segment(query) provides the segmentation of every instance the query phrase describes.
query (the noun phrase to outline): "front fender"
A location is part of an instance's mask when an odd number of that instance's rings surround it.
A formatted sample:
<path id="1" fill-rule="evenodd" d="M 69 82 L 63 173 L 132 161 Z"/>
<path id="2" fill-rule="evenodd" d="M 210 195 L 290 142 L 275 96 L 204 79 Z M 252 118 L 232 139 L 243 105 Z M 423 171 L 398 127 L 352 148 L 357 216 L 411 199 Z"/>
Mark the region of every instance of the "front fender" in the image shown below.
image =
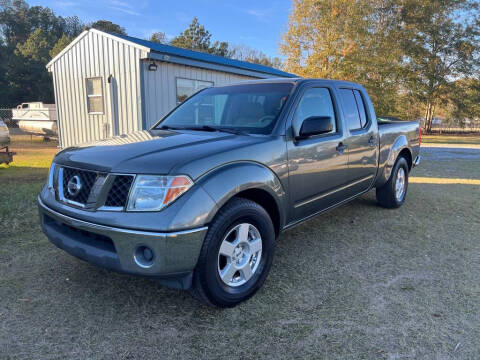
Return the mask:
<path id="1" fill-rule="evenodd" d="M 242 161 L 228 164 L 212 170 L 200 178 L 198 182 L 211 197 L 217 205 L 206 217 L 206 222 L 210 222 L 216 214 L 217 210 L 233 197 L 243 191 L 251 189 L 256 189 L 263 190 L 269 193 L 276 202 L 280 217 L 280 226 L 283 227 L 286 218 L 285 209 L 287 209 L 287 196 L 279 179 L 275 173 L 267 167 L 255 162 Z"/>
<path id="2" fill-rule="evenodd" d="M 384 157 L 385 160 L 383 166 L 383 170 L 377 180 L 376 185 L 377 187 L 382 185 L 386 183 L 390 177 L 393 167 L 398 156 L 403 149 L 407 148 L 412 153 L 407 137 L 404 135 L 399 135 L 395 140 L 392 146 L 389 151 L 387 156 Z M 387 149 L 382 151 L 386 152 Z"/>

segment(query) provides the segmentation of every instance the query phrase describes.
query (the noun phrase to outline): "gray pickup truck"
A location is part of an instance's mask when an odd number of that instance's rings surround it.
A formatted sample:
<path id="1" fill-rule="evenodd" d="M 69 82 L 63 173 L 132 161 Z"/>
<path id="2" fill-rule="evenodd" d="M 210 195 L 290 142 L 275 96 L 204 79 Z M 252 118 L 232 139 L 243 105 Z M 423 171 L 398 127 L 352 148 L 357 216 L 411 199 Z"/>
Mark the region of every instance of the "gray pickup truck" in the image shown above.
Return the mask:
<path id="1" fill-rule="evenodd" d="M 52 164 L 47 182 L 38 199 L 42 229 L 52 243 L 76 257 L 115 271 L 155 278 L 165 285 L 190 290 L 195 297 L 208 304 L 221 307 L 231 307 L 249 298 L 262 286 L 272 264 L 276 238 L 284 231 L 316 215 L 345 203 L 374 188 L 380 205 L 387 208 L 398 208 L 405 200 L 410 170 L 419 163 L 420 131 L 417 122 L 377 121 L 372 103 L 363 87 L 349 82 L 301 79 L 276 79 L 246 82 L 204 89 L 180 104 L 149 130 L 112 138 L 93 144 L 68 148 L 58 153 Z"/>

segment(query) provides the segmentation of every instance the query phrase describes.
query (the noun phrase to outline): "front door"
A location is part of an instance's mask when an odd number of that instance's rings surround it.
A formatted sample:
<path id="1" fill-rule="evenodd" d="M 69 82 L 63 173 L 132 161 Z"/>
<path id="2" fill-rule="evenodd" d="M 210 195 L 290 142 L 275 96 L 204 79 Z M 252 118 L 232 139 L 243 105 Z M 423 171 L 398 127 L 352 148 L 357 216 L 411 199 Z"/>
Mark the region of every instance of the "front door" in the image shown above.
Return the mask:
<path id="1" fill-rule="evenodd" d="M 115 136 L 120 135 L 119 123 L 118 112 L 118 90 L 116 78 L 111 75 L 108 78 L 109 91 L 110 113 L 109 125 L 110 129 L 110 136 Z"/>
<path id="2" fill-rule="evenodd" d="M 348 197 L 354 196 L 370 188 L 376 174 L 377 170 L 378 146 L 378 133 L 376 123 L 376 119 L 369 118 L 366 108 L 367 101 L 358 89 L 342 88 L 339 91 L 342 102 L 346 127 L 349 134 L 345 141 L 348 151 L 348 173 L 347 177 L 350 185 L 345 195 Z"/>
<path id="3" fill-rule="evenodd" d="M 289 164 L 289 182 L 290 200 L 294 209 L 292 222 L 299 220 L 335 204 L 342 200 L 342 186 L 345 182 L 345 175 L 348 170 L 347 163 L 347 153 L 343 145 L 344 137 L 340 119 L 338 115 L 338 108 L 334 103 L 332 96 L 332 90 L 326 87 L 310 87 L 305 90 L 296 108 L 292 122 L 298 128 L 304 120 L 312 116 L 329 116 L 332 120 L 332 132 L 303 139 L 290 140 L 287 145 Z"/>

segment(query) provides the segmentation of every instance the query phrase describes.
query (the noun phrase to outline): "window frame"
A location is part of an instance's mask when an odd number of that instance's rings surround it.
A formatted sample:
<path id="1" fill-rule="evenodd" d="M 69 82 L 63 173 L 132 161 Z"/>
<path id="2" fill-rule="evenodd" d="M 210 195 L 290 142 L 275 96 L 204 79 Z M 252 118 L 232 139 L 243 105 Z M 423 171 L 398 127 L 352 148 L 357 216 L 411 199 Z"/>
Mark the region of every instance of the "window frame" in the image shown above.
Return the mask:
<path id="1" fill-rule="evenodd" d="M 206 88 L 215 86 L 215 82 L 213 81 L 197 79 L 187 78 L 179 76 L 175 76 L 175 100 L 176 106 L 180 105 L 182 103 L 186 100 L 200 91 Z M 197 82 L 199 81 L 204 82 L 212 84 L 211 85 L 200 89 L 195 89 L 195 91 L 184 100 L 180 102 L 178 100 L 178 82 L 179 78 L 181 80 L 187 80 Z"/>
<path id="2" fill-rule="evenodd" d="M 359 89 L 353 89 L 354 93 L 354 96 L 357 103 L 357 108 L 359 112 L 360 120 L 361 122 L 361 117 L 359 105 L 357 100 L 357 96 L 355 96 L 355 91 L 358 91 L 358 93 L 362 102 L 363 108 L 364 108 L 366 121 L 364 126 L 363 126 L 358 130 L 362 130 L 365 129 L 369 126 L 370 118 L 369 113 L 367 110 L 367 105 L 365 101 L 364 96 L 361 90 Z"/>
<path id="3" fill-rule="evenodd" d="M 295 140 L 295 142 L 303 141 L 312 139 L 325 138 L 342 135 L 343 133 L 343 128 L 342 123 L 339 119 L 339 109 L 336 97 L 333 88 L 326 84 L 316 84 L 309 86 L 307 86 L 301 90 L 301 92 L 295 100 L 292 111 L 291 115 L 289 116 L 292 129 L 293 132 L 295 132 L 293 126 L 294 126 L 295 116 L 297 109 L 301 102 L 306 92 L 312 89 L 320 88 L 328 90 L 332 103 L 335 118 L 334 119 L 336 127 L 336 131 L 322 134 L 313 135 L 301 140 Z M 294 139 L 298 134 L 293 133 Z"/>
<path id="4" fill-rule="evenodd" d="M 104 93 L 103 88 L 103 77 L 101 76 L 94 76 L 92 77 L 86 77 L 85 79 L 87 110 L 88 115 L 104 115 L 105 113 Z M 99 79 L 100 83 L 100 86 L 101 94 L 89 94 L 88 91 L 88 80 L 92 80 L 95 79 Z M 100 97 L 102 100 L 102 111 L 100 112 L 96 112 L 90 111 L 90 103 L 89 99 L 92 98 L 96 98 Z"/>
<path id="5" fill-rule="evenodd" d="M 361 118 L 359 106 L 357 100 L 357 98 L 354 91 L 358 91 L 362 100 L 363 105 L 365 110 L 366 120 L 365 126 L 353 129 L 348 128 L 350 127 L 346 124 L 349 132 L 352 133 L 361 133 L 361 132 L 366 130 L 370 127 L 371 121 L 365 100 L 362 90 L 354 87 L 340 87 L 339 90 L 348 90 L 352 91 L 352 94 L 354 98 L 360 123 L 361 126 Z M 340 92 L 340 96 L 343 104 L 343 98 Z M 345 119 L 346 121 L 346 116 Z"/>

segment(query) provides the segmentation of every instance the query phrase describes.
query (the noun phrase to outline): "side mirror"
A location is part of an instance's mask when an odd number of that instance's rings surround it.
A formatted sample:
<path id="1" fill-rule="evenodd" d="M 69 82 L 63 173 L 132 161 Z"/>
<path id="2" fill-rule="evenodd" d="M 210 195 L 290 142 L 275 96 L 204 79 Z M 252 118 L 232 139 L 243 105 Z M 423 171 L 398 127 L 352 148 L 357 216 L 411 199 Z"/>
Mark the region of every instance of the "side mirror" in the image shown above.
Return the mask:
<path id="1" fill-rule="evenodd" d="M 312 136 L 331 132 L 333 129 L 333 122 L 331 117 L 327 116 L 311 116 L 303 121 L 301 127 L 299 131 L 298 138 L 306 138 Z"/>

